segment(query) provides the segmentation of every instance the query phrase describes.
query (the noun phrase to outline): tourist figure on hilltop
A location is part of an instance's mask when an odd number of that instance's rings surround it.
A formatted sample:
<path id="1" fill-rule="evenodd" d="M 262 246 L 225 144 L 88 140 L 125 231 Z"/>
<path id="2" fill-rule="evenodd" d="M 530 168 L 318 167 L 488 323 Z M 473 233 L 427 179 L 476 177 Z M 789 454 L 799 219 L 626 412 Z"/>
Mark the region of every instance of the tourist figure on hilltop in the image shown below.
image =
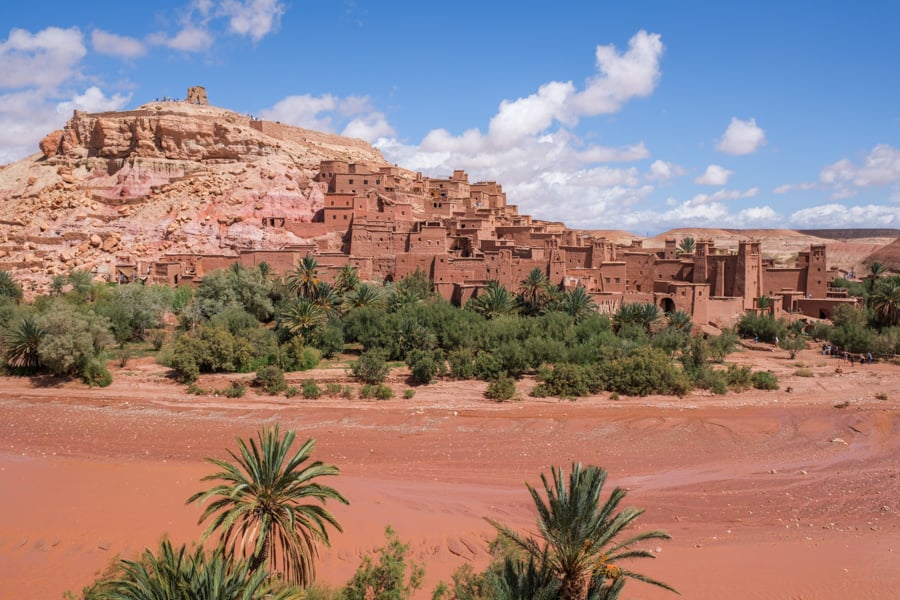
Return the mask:
<path id="1" fill-rule="evenodd" d="M 867 364 L 871 364 L 873 358 L 871 352 L 867 352 L 866 357 L 866 362 Z"/>

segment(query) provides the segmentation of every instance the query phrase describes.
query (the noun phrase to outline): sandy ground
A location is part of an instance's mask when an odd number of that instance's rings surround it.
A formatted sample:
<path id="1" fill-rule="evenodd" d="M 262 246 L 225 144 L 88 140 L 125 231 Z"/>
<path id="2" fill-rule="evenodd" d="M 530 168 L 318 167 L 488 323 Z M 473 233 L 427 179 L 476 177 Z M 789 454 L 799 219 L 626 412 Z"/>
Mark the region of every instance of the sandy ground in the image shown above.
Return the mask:
<path id="1" fill-rule="evenodd" d="M 418 389 L 412 401 L 399 397 L 406 385 L 396 381 L 397 398 L 389 401 L 284 399 L 249 393 L 242 399 L 189 396 L 165 378 L 165 369 L 142 359 L 117 372 L 111 388 L 89 390 L 78 384 L 0 378 L 0 598 L 60 598 L 65 590 L 79 590 L 116 556 L 131 557 L 167 533 L 176 543 L 199 538 L 199 507 L 183 503 L 210 470 L 203 457 L 223 457 L 237 435 L 251 436 L 261 424 L 279 422 L 317 440 L 316 457 L 340 466 L 342 474 L 330 482 L 351 500 L 350 507 L 332 507 L 345 529 L 321 555 L 319 580 L 339 584 L 353 574 L 361 555 L 382 543 L 384 526 L 391 524 L 426 564 L 427 576 L 421 599 L 465 561 L 484 567 L 492 531 L 484 516 L 531 529 L 534 519 L 524 482 L 538 483 L 541 471 L 575 461 L 598 464 L 610 470 L 610 484 L 629 487 L 628 504 L 647 508 L 638 526 L 666 529 L 675 539 L 653 546 L 658 558 L 633 567 L 671 584 L 688 599 L 870 599 L 898 597 L 900 574 L 900 368 L 887 365 L 850 366 L 808 350 L 792 361 L 783 352 L 743 351 L 728 359 L 776 371 L 783 378 L 781 391 L 755 391 L 719 397 L 699 392 L 684 398 L 659 397 L 610 399 L 605 395 L 574 402 L 530 399 L 501 405 L 482 399 L 483 383 L 449 382 Z M 624 597 L 647 599 L 675 597 L 639 583 L 629 583 Z M 301 375 L 333 380 L 341 372 L 319 371 Z M 815 377 L 793 376 L 801 361 Z M 223 378 L 202 383 L 222 386 Z"/>

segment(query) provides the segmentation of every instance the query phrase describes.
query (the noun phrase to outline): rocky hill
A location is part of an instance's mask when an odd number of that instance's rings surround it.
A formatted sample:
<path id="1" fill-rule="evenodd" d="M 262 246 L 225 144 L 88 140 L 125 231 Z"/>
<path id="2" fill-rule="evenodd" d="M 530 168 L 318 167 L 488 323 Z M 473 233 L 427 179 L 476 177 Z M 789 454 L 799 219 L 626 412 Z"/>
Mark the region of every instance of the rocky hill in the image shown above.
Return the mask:
<path id="1" fill-rule="evenodd" d="M 295 221 L 309 221 L 324 202 L 322 185 L 312 181 L 322 160 L 337 159 L 360 163 L 387 164 L 379 152 L 363 141 L 260 120 L 208 105 L 183 102 L 152 102 L 132 111 L 91 114 L 76 111 L 63 130 L 50 133 L 40 143 L 41 153 L 0 168 L 0 269 L 13 271 L 29 293 L 45 290 L 52 276 L 74 269 L 89 270 L 99 278 L 112 272 L 115 264 L 158 259 L 164 252 L 232 253 L 241 248 L 278 248 L 305 241 L 286 231 L 261 228 L 263 218 L 280 217 Z"/>
<path id="2" fill-rule="evenodd" d="M 388 164 L 377 150 L 362 141 L 264 121 L 209 105 L 189 94 L 190 102 L 152 102 L 132 111 L 90 114 L 76 111 L 64 129 L 50 133 L 40 143 L 40 153 L 0 168 L 0 269 L 12 271 L 29 296 L 46 291 L 53 276 L 75 269 L 90 271 L 99 279 L 111 276 L 117 264 L 155 261 L 166 253 L 236 254 L 239 249 L 277 249 L 306 242 L 286 228 L 261 226 L 269 218 L 308 223 L 324 203 L 324 184 L 313 181 L 322 160 L 339 160 L 383 166 Z M 828 265 L 859 273 L 872 256 L 898 269 L 896 244 L 874 255 L 896 239 L 896 230 L 836 231 L 677 229 L 643 241 L 645 247 L 662 247 L 666 238 L 714 239 L 718 248 L 736 249 L 739 239 L 761 239 L 766 256 L 787 265 L 812 243 L 828 243 Z M 590 231 L 624 245 L 641 237 L 623 231 Z M 320 247 L 340 248 L 339 233 L 318 241 Z"/>

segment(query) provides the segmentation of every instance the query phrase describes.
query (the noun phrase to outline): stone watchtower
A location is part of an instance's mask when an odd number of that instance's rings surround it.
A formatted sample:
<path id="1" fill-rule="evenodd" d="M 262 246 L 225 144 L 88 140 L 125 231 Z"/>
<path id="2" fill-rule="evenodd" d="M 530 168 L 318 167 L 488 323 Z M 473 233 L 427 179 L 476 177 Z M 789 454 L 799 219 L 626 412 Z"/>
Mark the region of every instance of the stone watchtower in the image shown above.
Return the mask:
<path id="1" fill-rule="evenodd" d="M 188 87 L 187 98 L 187 102 L 191 104 L 208 105 L 208 101 L 205 87 L 199 86 L 194 86 L 189 88 Z"/>

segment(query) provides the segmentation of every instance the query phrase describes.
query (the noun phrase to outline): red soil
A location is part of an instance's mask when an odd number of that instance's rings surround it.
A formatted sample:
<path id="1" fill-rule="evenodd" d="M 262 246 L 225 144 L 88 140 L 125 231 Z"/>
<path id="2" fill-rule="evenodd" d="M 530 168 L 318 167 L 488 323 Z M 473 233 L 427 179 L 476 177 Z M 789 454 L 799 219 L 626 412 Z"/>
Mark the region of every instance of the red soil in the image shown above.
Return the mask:
<path id="1" fill-rule="evenodd" d="M 846 365 L 807 349 L 799 357 L 816 377 L 794 377 L 798 365 L 781 352 L 742 352 L 729 359 L 775 370 L 782 379 L 781 391 L 755 391 L 719 397 L 700 392 L 684 398 L 588 398 L 576 402 L 531 399 L 499 405 L 483 399 L 480 383 L 449 382 L 418 389 L 414 399 L 385 401 L 297 400 L 248 394 L 241 399 L 188 396 L 164 378 L 164 368 L 139 360 L 118 373 L 111 388 L 90 390 L 76 384 L 37 386 L 22 378 L 0 380 L 0 598 L 57 598 L 90 582 L 115 556 L 132 557 L 167 533 L 176 543 L 198 539 L 200 507 L 183 505 L 189 495 L 205 486 L 198 479 L 212 470 L 203 457 L 225 457 L 236 435 L 251 436 L 261 424 L 277 422 L 317 441 L 315 457 L 338 465 L 343 473 L 330 482 L 350 499 L 351 507 L 332 506 L 346 532 L 333 534 L 332 548 L 322 550 L 318 579 L 339 585 L 353 573 L 361 555 L 382 543 L 384 526 L 391 524 L 426 564 L 427 576 L 421 599 L 466 560 L 483 568 L 492 531 L 484 516 L 531 530 L 534 516 L 523 482 L 537 483 L 548 467 L 578 461 L 601 465 L 610 471 L 609 484 L 629 487 L 628 504 L 647 508 L 638 527 L 666 529 L 675 539 L 658 544 L 658 560 L 635 563 L 634 568 L 674 585 L 686 598 L 857 599 L 894 597 L 900 587 L 900 383 L 897 367 L 887 365 Z M 637 582 L 627 584 L 625 597 L 649 599 L 675 597 Z M 334 378 L 335 372 L 320 371 L 303 377 Z"/>

